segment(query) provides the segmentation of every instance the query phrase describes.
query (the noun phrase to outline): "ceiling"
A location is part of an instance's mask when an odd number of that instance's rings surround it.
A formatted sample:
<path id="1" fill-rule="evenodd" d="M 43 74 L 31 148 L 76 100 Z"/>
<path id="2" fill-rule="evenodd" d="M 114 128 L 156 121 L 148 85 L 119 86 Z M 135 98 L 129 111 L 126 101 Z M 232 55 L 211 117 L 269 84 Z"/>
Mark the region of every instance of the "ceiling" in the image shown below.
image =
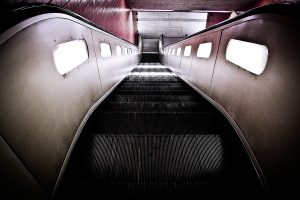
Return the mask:
<path id="1" fill-rule="evenodd" d="M 151 39 L 158 38 L 162 35 L 169 37 L 179 37 L 181 38 L 193 34 L 202 30 L 206 28 L 207 17 L 207 13 L 180 12 L 137 12 L 137 25 L 138 33 L 144 38 Z"/>
<path id="2" fill-rule="evenodd" d="M 198 10 L 221 11 L 225 11 L 238 10 L 249 7 L 249 6 L 258 1 L 259 0 L 128 0 L 128 5 L 134 10 Z"/>

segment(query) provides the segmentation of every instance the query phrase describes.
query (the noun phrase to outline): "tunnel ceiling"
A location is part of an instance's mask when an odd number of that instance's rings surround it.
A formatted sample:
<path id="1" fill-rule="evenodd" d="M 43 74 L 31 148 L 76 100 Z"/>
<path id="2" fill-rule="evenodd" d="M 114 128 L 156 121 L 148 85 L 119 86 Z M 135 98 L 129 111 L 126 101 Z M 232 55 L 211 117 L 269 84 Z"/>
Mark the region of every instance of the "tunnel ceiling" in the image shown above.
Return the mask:
<path id="1" fill-rule="evenodd" d="M 249 6 L 254 3 L 258 1 L 256 0 L 225 0 L 227 1 L 221 0 L 128 0 L 128 3 L 131 8 L 135 10 L 143 9 L 158 10 L 203 10 L 224 11 L 237 10 L 242 9 Z"/>

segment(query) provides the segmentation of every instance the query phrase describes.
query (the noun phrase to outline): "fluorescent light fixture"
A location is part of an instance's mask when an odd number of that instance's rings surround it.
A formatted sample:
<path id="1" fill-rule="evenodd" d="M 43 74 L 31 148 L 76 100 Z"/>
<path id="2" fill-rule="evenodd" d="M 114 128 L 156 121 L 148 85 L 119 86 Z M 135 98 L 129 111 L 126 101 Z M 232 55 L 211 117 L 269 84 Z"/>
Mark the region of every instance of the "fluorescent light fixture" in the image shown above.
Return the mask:
<path id="1" fill-rule="evenodd" d="M 117 45 L 116 48 L 116 54 L 117 56 L 121 56 L 122 54 L 121 50 L 122 52 L 121 47 L 122 46 Z"/>
<path id="2" fill-rule="evenodd" d="M 175 55 L 175 49 L 172 49 L 172 55 Z"/>
<path id="3" fill-rule="evenodd" d="M 126 47 L 124 47 L 123 50 L 124 55 L 128 55 L 128 51 Z"/>
<path id="4" fill-rule="evenodd" d="M 268 50 L 266 46 L 259 44 L 242 41 L 234 39 L 231 39 L 228 44 L 227 46 L 226 53 L 226 59 L 231 62 L 252 73 L 259 75 L 264 71 L 268 58 Z"/>
<path id="5" fill-rule="evenodd" d="M 173 73 L 167 72 L 132 72 L 131 75 L 134 76 L 144 76 L 151 77 L 155 76 L 153 77 L 158 76 L 177 76 Z"/>
<path id="6" fill-rule="evenodd" d="M 204 58 L 209 58 L 211 53 L 212 45 L 212 43 L 210 42 L 205 43 L 199 44 L 199 46 L 197 52 L 197 57 Z"/>
<path id="7" fill-rule="evenodd" d="M 180 46 L 177 50 L 177 51 L 176 55 L 179 56 L 181 55 L 181 48 Z"/>
<path id="8" fill-rule="evenodd" d="M 166 69 L 166 67 L 165 66 L 157 65 L 152 66 L 150 65 L 140 65 L 143 67 L 139 67 L 136 69 L 147 69 L 149 68 L 154 69 L 152 68 L 159 69 Z"/>
<path id="9" fill-rule="evenodd" d="M 53 54 L 55 65 L 57 69 L 60 74 L 65 74 L 67 73 L 78 66 L 84 62 L 88 59 L 88 50 L 87 45 L 84 39 L 80 39 L 82 40 L 76 40 L 56 45 L 54 49 Z"/>
<path id="10" fill-rule="evenodd" d="M 110 44 L 101 42 L 100 45 L 101 57 L 105 58 L 107 57 L 111 57 L 112 53 L 111 54 L 111 49 Z"/>
<path id="11" fill-rule="evenodd" d="M 184 50 L 184 56 L 187 56 L 185 57 L 190 56 L 191 52 L 191 46 L 186 46 Z"/>

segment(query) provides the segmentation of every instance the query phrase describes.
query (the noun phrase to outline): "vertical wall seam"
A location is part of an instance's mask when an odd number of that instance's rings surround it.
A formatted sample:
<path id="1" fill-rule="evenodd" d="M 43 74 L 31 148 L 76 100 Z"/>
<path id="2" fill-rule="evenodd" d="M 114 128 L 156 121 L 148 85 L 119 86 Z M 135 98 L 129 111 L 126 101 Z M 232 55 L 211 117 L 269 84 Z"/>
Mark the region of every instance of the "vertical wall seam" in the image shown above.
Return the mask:
<path id="1" fill-rule="evenodd" d="M 100 67 L 98 61 L 97 55 L 96 52 L 96 48 L 95 44 L 92 30 L 91 29 L 91 34 L 93 43 L 94 53 L 97 66 L 97 68 L 99 79 L 99 81 L 101 93 L 102 95 L 103 91 L 101 79 L 99 68 Z"/>
<path id="2" fill-rule="evenodd" d="M 178 74 L 180 72 L 181 64 L 183 55 L 180 55 L 180 60 L 178 68 Z M 182 50 L 181 49 L 181 51 L 182 51 Z"/>
<path id="3" fill-rule="evenodd" d="M 188 77 L 187 75 L 187 80 L 189 80 L 190 75 L 192 66 L 194 59 L 194 57 L 192 55 L 191 62 L 189 68 Z"/>
<path id="4" fill-rule="evenodd" d="M 223 30 L 222 29 L 219 37 L 219 39 L 218 46 L 215 60 L 213 70 L 212 76 L 210 82 L 209 91 L 208 89 L 208 94 L 212 93 L 211 92 L 211 87 L 215 71 L 217 59 L 218 57 L 220 46 L 221 41 L 222 37 Z"/>

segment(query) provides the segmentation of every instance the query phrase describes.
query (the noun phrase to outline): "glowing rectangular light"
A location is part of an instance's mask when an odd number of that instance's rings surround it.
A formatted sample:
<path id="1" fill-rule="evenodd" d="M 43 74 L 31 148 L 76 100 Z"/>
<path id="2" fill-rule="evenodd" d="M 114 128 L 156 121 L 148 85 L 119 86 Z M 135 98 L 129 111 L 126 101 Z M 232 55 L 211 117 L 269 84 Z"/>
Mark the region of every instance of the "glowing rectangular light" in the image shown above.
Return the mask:
<path id="1" fill-rule="evenodd" d="M 191 52 L 191 46 L 186 46 L 184 50 L 184 56 L 187 56 L 185 57 L 190 56 Z"/>
<path id="2" fill-rule="evenodd" d="M 164 69 L 167 67 L 160 65 L 153 65 L 143 64 L 142 67 L 138 67 L 137 69 L 143 68 L 143 69 L 147 68 L 145 69 L 152 68 L 150 69 L 154 68 L 159 69 Z"/>
<path id="3" fill-rule="evenodd" d="M 168 50 L 168 55 L 172 54 L 171 53 L 171 49 Z"/>
<path id="4" fill-rule="evenodd" d="M 67 73 L 81 64 L 85 62 L 88 58 L 88 50 L 87 45 L 84 39 L 80 39 L 82 40 L 76 40 L 56 45 L 53 52 L 54 61 L 57 69 L 60 74 L 65 74 Z"/>
<path id="5" fill-rule="evenodd" d="M 117 45 L 116 48 L 116 54 L 117 56 L 121 56 L 122 54 L 121 50 L 121 46 Z"/>
<path id="6" fill-rule="evenodd" d="M 234 39 L 231 39 L 228 44 L 227 46 L 226 53 L 226 59 L 231 62 L 252 73 L 259 75 L 264 71 L 268 58 L 268 50 L 266 46 L 259 44 L 242 41 Z"/>
<path id="7" fill-rule="evenodd" d="M 176 55 L 179 56 L 181 55 L 181 49 L 180 46 L 177 50 L 177 51 Z"/>
<path id="8" fill-rule="evenodd" d="M 160 76 L 176 76 L 176 74 L 168 72 L 132 72 L 131 75 L 134 76 L 145 76 L 150 77 L 155 76 L 153 77 Z"/>
<path id="9" fill-rule="evenodd" d="M 111 57 L 112 53 L 111 54 L 111 49 L 110 44 L 106 43 L 102 43 L 104 42 L 100 43 L 100 45 L 101 57 L 105 58 L 106 57 Z"/>
<path id="10" fill-rule="evenodd" d="M 197 52 L 197 57 L 204 58 L 209 58 L 211 53 L 212 45 L 212 43 L 210 42 L 205 43 L 199 44 L 199 46 Z"/>

